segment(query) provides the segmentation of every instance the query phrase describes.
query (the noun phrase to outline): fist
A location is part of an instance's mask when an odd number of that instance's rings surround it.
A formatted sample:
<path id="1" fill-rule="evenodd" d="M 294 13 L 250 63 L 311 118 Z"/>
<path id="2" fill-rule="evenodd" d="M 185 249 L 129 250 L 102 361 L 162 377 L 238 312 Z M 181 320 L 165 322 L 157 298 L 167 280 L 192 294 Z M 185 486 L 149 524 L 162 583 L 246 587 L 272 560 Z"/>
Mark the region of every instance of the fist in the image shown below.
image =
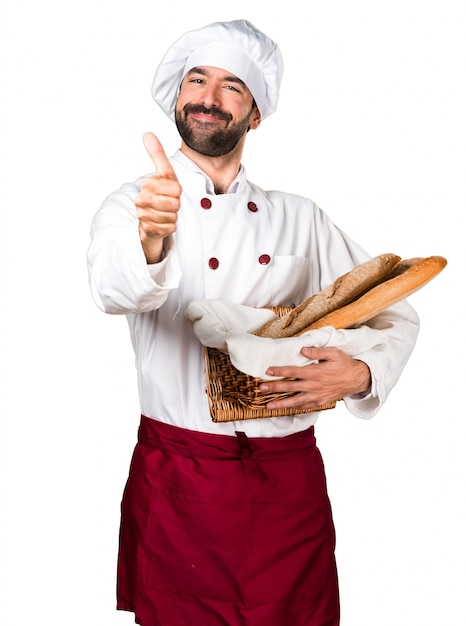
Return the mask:
<path id="1" fill-rule="evenodd" d="M 177 217 L 180 206 L 181 186 L 158 138 L 152 133 L 146 133 L 143 138 L 144 145 L 155 167 L 156 174 L 143 179 L 140 192 L 135 198 L 141 243 L 148 263 L 157 263 L 162 257 L 164 239 L 175 232 Z"/>

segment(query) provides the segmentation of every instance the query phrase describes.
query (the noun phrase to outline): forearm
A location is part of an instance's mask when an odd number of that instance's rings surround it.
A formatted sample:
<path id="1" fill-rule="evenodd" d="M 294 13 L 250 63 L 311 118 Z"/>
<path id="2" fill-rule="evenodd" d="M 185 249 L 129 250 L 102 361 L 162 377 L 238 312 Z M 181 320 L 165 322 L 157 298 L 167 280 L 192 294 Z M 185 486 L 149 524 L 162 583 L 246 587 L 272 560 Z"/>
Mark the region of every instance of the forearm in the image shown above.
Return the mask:
<path id="1" fill-rule="evenodd" d="M 311 331 L 301 337 L 307 342 L 301 349 L 301 354 L 308 364 L 280 365 L 272 363 L 265 375 L 276 378 L 263 383 L 259 388 L 264 392 L 292 393 L 296 395 L 279 400 L 267 408 L 282 408 L 291 407 L 303 409 L 312 408 L 343 399 L 351 412 L 359 417 L 370 418 L 378 411 L 401 374 L 414 346 L 418 329 L 418 316 L 410 306 L 403 304 L 392 308 L 372 321 L 373 329 L 366 325 L 356 329 L 339 331 L 326 329 Z"/>
<path id="2" fill-rule="evenodd" d="M 107 313 L 120 314 L 143 312 L 157 309 L 164 303 L 170 290 L 178 286 L 181 274 L 176 251 L 172 237 L 165 238 L 164 247 L 164 257 L 159 263 L 153 264 L 148 263 L 141 244 L 138 221 L 133 200 L 138 191 L 137 185 L 125 185 L 120 191 L 113 194 L 105 201 L 93 222 L 91 232 L 92 241 L 88 251 L 88 264 L 91 292 L 98 307 Z"/>
<path id="3" fill-rule="evenodd" d="M 144 254 L 140 245 L 138 249 L 135 245 L 129 246 L 127 241 L 120 240 L 110 243 L 93 258 L 91 252 L 89 258 L 89 278 L 92 295 L 98 307 L 106 313 L 121 314 L 144 312 L 157 309 L 164 303 L 170 291 L 178 286 L 181 273 L 179 269 L 176 252 L 169 247 L 164 259 L 157 264 L 147 264 Z"/>

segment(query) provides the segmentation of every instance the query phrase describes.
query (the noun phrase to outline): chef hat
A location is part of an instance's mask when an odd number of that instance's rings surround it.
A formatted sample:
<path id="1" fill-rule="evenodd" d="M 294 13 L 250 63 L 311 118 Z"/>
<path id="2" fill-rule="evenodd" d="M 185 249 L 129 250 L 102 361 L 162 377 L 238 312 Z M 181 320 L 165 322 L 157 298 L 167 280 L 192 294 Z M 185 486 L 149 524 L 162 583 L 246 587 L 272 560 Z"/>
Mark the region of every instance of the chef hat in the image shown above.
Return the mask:
<path id="1" fill-rule="evenodd" d="M 190 69 L 203 65 L 221 68 L 235 75 L 247 85 L 253 96 L 263 119 L 275 111 L 277 107 L 280 84 L 283 71 L 283 61 L 277 44 L 244 19 L 234 21 L 212 23 L 200 29 L 186 33 L 167 51 L 155 74 L 152 86 L 152 95 L 164 112 L 173 120 L 176 101 L 181 83 L 183 78 Z"/>

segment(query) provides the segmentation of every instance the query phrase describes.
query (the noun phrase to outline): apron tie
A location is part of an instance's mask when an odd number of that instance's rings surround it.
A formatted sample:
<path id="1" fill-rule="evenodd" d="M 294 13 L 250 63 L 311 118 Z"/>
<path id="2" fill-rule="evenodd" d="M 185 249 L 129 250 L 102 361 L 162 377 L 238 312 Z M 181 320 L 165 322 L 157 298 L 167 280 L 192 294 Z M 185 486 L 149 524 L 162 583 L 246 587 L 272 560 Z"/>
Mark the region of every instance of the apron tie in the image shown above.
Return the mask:
<path id="1" fill-rule="evenodd" d="M 247 468 L 254 477 L 266 481 L 267 477 L 254 457 L 254 450 L 248 437 L 244 431 L 235 431 L 240 450 L 241 459 L 243 463 L 243 467 Z"/>

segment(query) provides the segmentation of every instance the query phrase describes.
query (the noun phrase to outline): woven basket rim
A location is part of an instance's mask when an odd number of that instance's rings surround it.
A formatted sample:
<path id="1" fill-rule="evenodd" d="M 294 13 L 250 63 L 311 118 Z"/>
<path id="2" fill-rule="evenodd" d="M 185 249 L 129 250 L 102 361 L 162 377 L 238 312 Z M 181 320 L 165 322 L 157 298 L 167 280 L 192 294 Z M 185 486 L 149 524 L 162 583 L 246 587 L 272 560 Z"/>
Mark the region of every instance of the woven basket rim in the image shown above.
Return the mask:
<path id="1" fill-rule="evenodd" d="M 265 405 L 270 401 L 292 396 L 294 393 L 273 393 L 265 394 L 259 391 L 259 386 L 264 380 L 241 372 L 233 366 L 228 355 L 215 348 L 205 347 L 204 351 L 206 368 L 206 387 L 211 417 L 214 422 L 222 422 L 252 419 L 290 416 L 336 408 L 336 401 L 310 409 L 267 409 Z M 289 311 L 292 307 L 269 307 L 278 315 L 282 315 Z"/>

